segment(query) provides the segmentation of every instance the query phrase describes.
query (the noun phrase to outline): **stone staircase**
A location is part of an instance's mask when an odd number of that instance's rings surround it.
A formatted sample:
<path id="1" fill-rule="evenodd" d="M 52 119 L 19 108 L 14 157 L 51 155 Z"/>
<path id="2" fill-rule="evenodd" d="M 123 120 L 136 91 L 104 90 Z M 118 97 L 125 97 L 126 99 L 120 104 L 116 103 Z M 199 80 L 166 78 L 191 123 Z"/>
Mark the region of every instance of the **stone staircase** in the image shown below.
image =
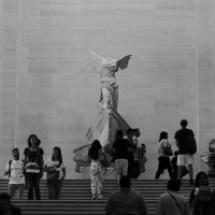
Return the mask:
<path id="1" fill-rule="evenodd" d="M 105 214 L 104 209 L 105 204 L 108 197 L 112 192 L 118 189 L 118 186 L 115 180 L 108 179 L 104 180 L 103 185 L 103 200 L 91 200 L 90 185 L 90 180 L 79 179 L 66 179 L 62 188 L 61 198 L 57 201 L 53 200 L 47 200 L 47 191 L 45 179 L 41 181 L 41 192 L 42 200 L 38 201 L 34 200 L 31 201 L 27 200 L 27 193 L 25 190 L 24 196 L 24 200 L 13 200 L 13 203 L 21 208 L 24 215 L 90 215 L 101 215 Z M 166 188 L 167 180 L 132 180 L 132 185 L 133 189 L 139 192 L 143 197 L 146 203 L 148 213 L 152 215 L 156 213 L 156 208 L 158 200 L 160 194 L 164 192 Z M 180 193 L 185 196 L 186 199 L 189 199 L 190 192 L 192 188 L 189 184 L 187 180 L 183 180 L 183 182 Z M 7 192 L 7 180 L 0 180 L 0 192 Z M 210 179 L 210 183 L 213 188 L 215 185 L 215 180 Z"/>

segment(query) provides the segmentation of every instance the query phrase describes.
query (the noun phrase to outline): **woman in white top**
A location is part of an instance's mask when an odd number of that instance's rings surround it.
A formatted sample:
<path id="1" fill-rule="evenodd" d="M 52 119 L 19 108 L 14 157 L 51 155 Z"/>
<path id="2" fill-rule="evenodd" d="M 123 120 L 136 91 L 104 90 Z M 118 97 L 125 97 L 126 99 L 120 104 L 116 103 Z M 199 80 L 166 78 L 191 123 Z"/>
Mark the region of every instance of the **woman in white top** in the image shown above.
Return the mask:
<path id="1" fill-rule="evenodd" d="M 45 169 L 43 170 L 47 171 L 47 180 L 48 194 L 48 198 L 53 200 L 58 200 L 60 195 L 62 184 L 63 181 L 65 177 L 66 171 L 65 167 L 63 163 L 62 155 L 60 147 L 54 147 L 53 150 L 52 157 L 47 159 L 47 161 L 45 165 Z"/>
<path id="2" fill-rule="evenodd" d="M 170 160 L 169 155 L 165 154 L 165 148 L 171 148 L 171 145 L 168 140 L 168 133 L 164 131 L 163 130 L 160 134 L 160 136 L 158 146 L 158 161 L 159 161 L 158 165 L 158 169 L 155 176 L 155 179 L 159 179 L 160 176 L 166 168 L 168 170 L 170 178 L 172 178 L 172 171 L 171 164 Z"/>
<path id="3" fill-rule="evenodd" d="M 102 184 L 103 168 L 101 163 L 102 153 L 102 147 L 99 140 L 94 140 L 90 148 L 89 147 L 88 155 L 90 159 L 90 170 L 91 188 L 92 198 L 93 200 L 102 198 Z"/>

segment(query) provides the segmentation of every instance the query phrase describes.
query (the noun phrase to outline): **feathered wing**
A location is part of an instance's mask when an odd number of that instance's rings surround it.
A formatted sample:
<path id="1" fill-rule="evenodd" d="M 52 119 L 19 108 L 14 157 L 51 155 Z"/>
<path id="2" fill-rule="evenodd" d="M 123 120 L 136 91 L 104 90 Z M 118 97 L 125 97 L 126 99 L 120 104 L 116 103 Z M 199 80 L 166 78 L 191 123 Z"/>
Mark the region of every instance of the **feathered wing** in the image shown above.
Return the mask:
<path id="1" fill-rule="evenodd" d="M 132 55 L 127 55 L 123 56 L 118 59 L 117 60 L 117 64 L 116 62 L 117 68 L 123 69 L 122 70 L 127 68 L 128 64 L 129 61 Z"/>

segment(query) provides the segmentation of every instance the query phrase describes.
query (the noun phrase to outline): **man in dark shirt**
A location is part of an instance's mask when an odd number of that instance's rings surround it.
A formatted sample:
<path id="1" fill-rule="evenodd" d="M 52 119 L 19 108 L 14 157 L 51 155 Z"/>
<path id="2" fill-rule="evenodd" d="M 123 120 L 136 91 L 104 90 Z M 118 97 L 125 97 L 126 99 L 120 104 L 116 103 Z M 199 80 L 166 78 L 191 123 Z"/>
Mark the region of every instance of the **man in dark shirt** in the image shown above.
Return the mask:
<path id="1" fill-rule="evenodd" d="M 193 162 L 194 162 L 193 158 L 193 154 L 191 154 L 190 149 L 191 139 L 193 138 L 194 140 L 194 134 L 192 130 L 187 128 L 186 128 L 188 123 L 186 119 L 182 119 L 180 123 L 181 127 L 182 128 L 175 133 L 176 145 L 177 145 L 179 150 L 177 158 L 178 174 L 178 179 L 181 180 L 184 166 L 188 166 L 189 173 L 190 177 L 190 184 L 193 184 Z"/>
<path id="2" fill-rule="evenodd" d="M 105 207 L 105 211 L 106 215 L 127 215 L 131 214 L 140 215 L 147 215 L 147 209 L 144 200 L 141 195 L 133 190 L 132 191 L 131 185 L 131 181 L 129 177 L 130 176 L 122 176 L 120 179 L 120 188 L 119 190 L 114 192 L 109 198 L 107 202 Z"/>
<path id="3" fill-rule="evenodd" d="M 128 152 L 129 142 L 127 139 L 123 139 L 123 132 L 122 130 L 118 130 L 116 134 L 116 139 L 112 147 L 113 149 L 115 161 L 115 165 L 117 180 L 119 182 L 121 176 L 123 175 L 127 175 L 128 173 Z"/>
<path id="4" fill-rule="evenodd" d="M 5 193 L 1 193 L 0 196 L 0 213 L 1 215 L 5 214 L 16 215 L 21 215 L 21 209 L 18 207 L 16 207 L 11 203 L 9 194 Z"/>

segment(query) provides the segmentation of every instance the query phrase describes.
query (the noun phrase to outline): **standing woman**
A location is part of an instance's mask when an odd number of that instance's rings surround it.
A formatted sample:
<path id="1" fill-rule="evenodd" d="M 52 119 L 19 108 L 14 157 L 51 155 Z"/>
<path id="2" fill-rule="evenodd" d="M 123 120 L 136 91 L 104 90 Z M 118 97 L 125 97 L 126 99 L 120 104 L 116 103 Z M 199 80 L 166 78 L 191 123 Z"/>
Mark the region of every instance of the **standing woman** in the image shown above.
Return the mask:
<path id="1" fill-rule="evenodd" d="M 64 178 L 65 178 L 66 172 L 65 166 L 64 166 L 62 157 L 61 148 L 59 147 L 55 147 L 53 148 L 52 157 L 50 158 L 48 158 L 44 168 L 44 171 L 47 171 L 47 180 L 48 192 L 48 196 L 50 200 L 58 200 L 60 196 L 61 189 Z"/>
<path id="2" fill-rule="evenodd" d="M 94 140 L 90 148 L 89 147 L 88 155 L 90 159 L 90 170 L 91 188 L 92 198 L 93 200 L 102 198 L 102 192 L 101 194 L 102 188 L 102 175 L 103 171 L 101 162 L 100 161 L 102 158 L 102 147 L 99 141 L 98 140 Z"/>
<path id="3" fill-rule="evenodd" d="M 172 153 L 171 149 L 171 145 L 168 140 L 168 133 L 164 131 L 163 130 L 160 134 L 160 136 L 158 146 L 158 161 L 159 161 L 158 165 L 158 169 L 155 176 L 155 179 L 159 179 L 160 176 L 166 168 L 168 170 L 170 178 L 172 178 L 172 171 L 171 164 L 169 156 L 171 156 Z M 170 149 L 168 151 L 170 150 L 170 154 L 169 152 L 168 154 L 166 149 Z"/>
<path id="4" fill-rule="evenodd" d="M 28 200 L 33 200 L 33 191 L 35 191 L 36 199 L 39 200 L 41 199 L 40 190 L 40 186 L 39 188 L 40 182 L 41 177 L 42 179 L 43 171 L 43 156 L 44 152 L 42 148 L 39 147 L 41 143 L 40 139 L 35 134 L 31 134 L 28 139 L 28 146 L 24 151 L 24 156 L 25 168 L 28 191 Z"/>

